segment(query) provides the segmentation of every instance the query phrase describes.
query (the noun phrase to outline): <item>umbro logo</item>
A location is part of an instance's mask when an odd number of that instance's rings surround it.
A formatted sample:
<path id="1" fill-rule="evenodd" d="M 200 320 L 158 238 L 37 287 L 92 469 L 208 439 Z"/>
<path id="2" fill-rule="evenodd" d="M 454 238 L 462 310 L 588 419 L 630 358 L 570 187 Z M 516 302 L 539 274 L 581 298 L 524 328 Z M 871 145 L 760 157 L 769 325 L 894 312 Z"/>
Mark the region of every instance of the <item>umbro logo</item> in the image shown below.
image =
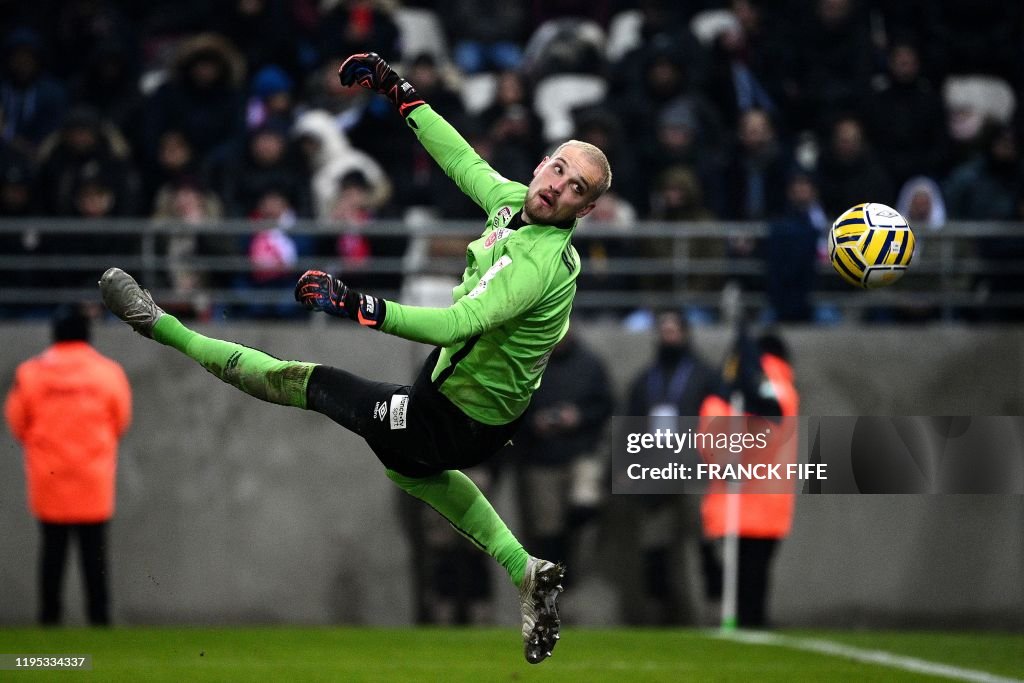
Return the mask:
<path id="1" fill-rule="evenodd" d="M 388 406 L 387 402 L 377 402 L 375 406 L 374 412 L 374 416 L 378 419 L 383 422 L 388 415 Z"/>

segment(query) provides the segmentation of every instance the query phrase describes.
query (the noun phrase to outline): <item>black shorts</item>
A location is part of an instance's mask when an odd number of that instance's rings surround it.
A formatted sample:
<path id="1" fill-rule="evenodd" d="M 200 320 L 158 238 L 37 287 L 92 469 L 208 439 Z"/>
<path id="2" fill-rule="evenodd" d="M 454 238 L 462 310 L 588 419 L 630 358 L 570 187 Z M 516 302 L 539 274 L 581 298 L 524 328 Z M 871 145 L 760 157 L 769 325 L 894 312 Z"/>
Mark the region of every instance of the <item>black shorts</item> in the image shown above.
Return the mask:
<path id="1" fill-rule="evenodd" d="M 435 387 L 430 376 L 439 354 L 439 349 L 429 356 L 414 384 L 406 385 L 370 381 L 336 368 L 320 365 L 312 371 L 307 387 L 307 408 L 321 413 L 364 438 L 379 460 L 388 468 L 408 477 L 427 477 L 445 470 L 469 468 L 486 460 L 509 442 L 519 427 L 521 417 L 506 425 L 488 425 L 468 417 Z"/>

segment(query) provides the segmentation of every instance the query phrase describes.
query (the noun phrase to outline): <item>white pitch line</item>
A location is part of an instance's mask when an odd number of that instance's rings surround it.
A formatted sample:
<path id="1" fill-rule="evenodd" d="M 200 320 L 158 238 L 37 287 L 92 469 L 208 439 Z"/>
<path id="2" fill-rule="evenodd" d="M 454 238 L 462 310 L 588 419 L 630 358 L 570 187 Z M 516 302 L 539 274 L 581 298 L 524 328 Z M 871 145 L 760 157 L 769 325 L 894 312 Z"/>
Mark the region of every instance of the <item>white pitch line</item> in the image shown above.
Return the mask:
<path id="1" fill-rule="evenodd" d="M 1021 683 L 1022 679 L 1002 677 L 983 671 L 964 668 L 897 654 L 881 650 L 865 649 L 825 640 L 793 637 L 774 633 L 750 631 L 738 631 L 730 633 L 714 632 L 711 636 L 750 644 L 779 646 L 845 658 L 860 662 L 875 664 L 901 670 L 976 683 Z"/>

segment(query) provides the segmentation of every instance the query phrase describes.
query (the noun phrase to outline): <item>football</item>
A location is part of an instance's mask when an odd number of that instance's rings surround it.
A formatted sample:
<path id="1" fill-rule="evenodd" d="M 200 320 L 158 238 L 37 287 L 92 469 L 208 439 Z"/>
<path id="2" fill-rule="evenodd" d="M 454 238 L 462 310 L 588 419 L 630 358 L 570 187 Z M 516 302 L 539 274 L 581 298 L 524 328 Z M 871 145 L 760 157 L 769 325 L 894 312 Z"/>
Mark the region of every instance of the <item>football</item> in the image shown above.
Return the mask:
<path id="1" fill-rule="evenodd" d="M 871 289 L 891 285 L 902 277 L 911 262 L 915 246 L 915 237 L 906 219 L 895 209 L 880 203 L 863 203 L 848 209 L 835 220 L 829 234 L 828 247 L 831 264 L 843 279 L 856 287 Z"/>

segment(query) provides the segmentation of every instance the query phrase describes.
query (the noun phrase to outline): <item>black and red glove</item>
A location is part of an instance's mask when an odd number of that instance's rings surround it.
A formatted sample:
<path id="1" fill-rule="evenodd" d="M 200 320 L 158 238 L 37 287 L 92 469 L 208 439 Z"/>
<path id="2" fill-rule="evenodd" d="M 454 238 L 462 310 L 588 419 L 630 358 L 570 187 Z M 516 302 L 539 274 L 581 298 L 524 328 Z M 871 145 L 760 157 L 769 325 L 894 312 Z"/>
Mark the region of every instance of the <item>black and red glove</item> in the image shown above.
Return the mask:
<path id="1" fill-rule="evenodd" d="M 386 305 L 384 299 L 363 294 L 347 286 L 339 279 L 325 272 L 316 270 L 308 270 L 299 278 L 294 291 L 294 298 L 307 310 L 324 312 L 334 316 L 353 320 L 364 326 L 376 329 L 384 322 Z"/>
<path id="2" fill-rule="evenodd" d="M 381 56 L 374 52 L 350 55 L 339 68 L 338 75 L 341 83 L 345 88 L 355 85 L 375 91 L 388 97 L 397 108 L 400 114 L 405 117 L 418 106 L 425 104 L 411 83 L 399 76 Z"/>

